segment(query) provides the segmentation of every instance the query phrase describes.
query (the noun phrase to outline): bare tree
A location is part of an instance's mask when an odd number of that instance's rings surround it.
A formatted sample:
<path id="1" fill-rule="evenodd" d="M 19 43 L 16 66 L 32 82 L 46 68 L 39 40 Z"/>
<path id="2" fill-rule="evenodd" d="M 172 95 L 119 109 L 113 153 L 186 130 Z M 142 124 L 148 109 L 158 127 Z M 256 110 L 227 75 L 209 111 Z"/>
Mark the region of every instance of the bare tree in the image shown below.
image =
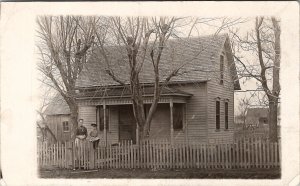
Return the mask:
<path id="1" fill-rule="evenodd" d="M 250 52 L 250 55 L 256 55 L 250 62 L 246 60 L 244 56 L 240 56 L 236 55 L 240 52 L 236 52 L 235 59 L 239 62 L 242 67 L 243 71 L 242 75 L 247 78 L 254 78 L 258 83 L 258 89 L 263 90 L 267 99 L 267 104 L 269 108 L 269 137 L 271 141 L 277 141 L 278 134 L 277 133 L 277 118 L 278 106 L 280 91 L 279 75 L 280 69 L 280 35 L 281 31 L 280 29 L 279 20 L 273 17 L 271 18 L 257 17 L 255 20 L 255 26 L 253 32 L 248 32 L 245 38 L 240 37 L 237 31 L 231 31 L 235 47 L 239 49 L 244 52 Z"/>
<path id="2" fill-rule="evenodd" d="M 55 135 L 49 127 L 46 119 L 45 110 L 49 104 L 52 100 L 53 98 L 53 94 L 52 96 L 53 91 L 50 90 L 53 88 L 49 87 L 45 87 L 44 85 L 42 85 L 38 88 L 45 90 L 42 92 L 41 99 L 42 101 L 39 108 L 36 111 L 40 118 L 37 122 L 37 125 L 40 130 L 42 134 L 42 141 L 48 140 L 47 139 L 47 134 L 48 132 L 54 141 L 55 143 L 57 140 Z M 43 125 L 40 125 L 41 124 Z"/>
<path id="3" fill-rule="evenodd" d="M 107 68 L 106 72 L 112 79 L 130 90 L 133 107 L 133 111 L 139 130 L 139 139 L 143 139 L 149 136 L 151 121 L 155 112 L 163 89 L 170 81 L 173 77 L 190 72 L 182 70 L 181 69 L 191 61 L 197 58 L 197 54 L 179 65 L 175 66 L 170 70 L 162 75 L 161 72 L 161 63 L 164 53 L 167 49 L 167 43 L 170 38 L 180 38 L 180 30 L 184 25 L 188 25 L 190 29 L 188 33 L 184 37 L 189 37 L 194 30 L 194 29 L 198 31 L 196 25 L 202 23 L 207 23 L 213 19 L 192 19 L 172 17 L 152 17 L 148 18 L 144 17 L 109 17 L 104 20 L 106 26 L 103 26 L 103 18 L 95 19 L 94 26 L 95 33 L 97 40 L 97 45 L 102 57 L 106 62 Z M 109 43 L 114 43 L 111 45 L 117 45 L 125 49 L 126 56 L 122 60 L 129 65 L 129 73 L 130 73 L 128 81 L 125 80 L 118 77 L 117 73 L 113 71 L 110 67 L 112 65 L 113 55 L 110 55 L 106 47 L 105 46 Z M 147 59 L 151 62 L 153 73 L 153 99 L 149 110 L 145 114 L 142 88 L 143 84 L 140 79 L 140 74 Z M 224 28 L 226 28 L 225 24 L 237 24 L 238 21 L 229 21 L 227 20 L 223 22 L 222 26 L 218 27 L 216 32 L 218 33 Z M 171 64 L 172 64 L 174 51 L 168 56 Z M 202 52 L 199 49 L 198 55 Z M 99 26 L 98 22 L 102 22 Z M 180 51 L 184 55 L 184 51 Z M 114 51 L 115 53 L 118 46 Z"/>
<path id="4" fill-rule="evenodd" d="M 177 19 L 175 18 L 152 18 L 150 19 L 137 17 L 131 18 L 112 17 L 107 20 L 111 26 L 111 33 L 115 40 L 119 45 L 123 45 L 126 49 L 127 59 L 130 69 L 129 84 L 118 78 L 110 68 L 107 69 L 107 73 L 117 82 L 124 86 L 126 86 L 130 89 L 133 106 L 133 111 L 139 130 L 140 139 L 146 138 L 149 134 L 150 124 L 158 103 L 163 85 L 160 84 L 159 63 L 160 65 L 161 57 L 166 42 L 171 34 Z M 145 115 L 142 88 L 139 75 L 143 67 L 146 56 L 149 51 L 154 72 L 154 90 L 153 101 L 146 117 Z M 110 60 L 104 48 L 103 36 L 99 35 L 97 31 L 96 24 L 94 24 L 99 45 L 98 46 L 109 68 Z M 165 80 L 164 84 L 168 82 L 177 72 L 173 71 Z M 149 45 L 149 41 L 152 36 L 154 40 Z"/>
<path id="5" fill-rule="evenodd" d="M 72 16 L 61 16 L 57 17 L 49 16 L 42 16 L 37 18 L 38 30 L 37 29 L 39 40 L 37 44 L 40 56 L 39 70 L 44 74 L 45 79 L 42 82 L 52 87 L 59 92 L 69 106 L 71 113 L 71 121 L 73 125 L 73 134 L 77 127 L 78 107 L 75 98 L 75 83 L 81 71 L 89 56 L 94 37 L 92 33 L 91 20 L 87 18 Z"/>
<path id="6" fill-rule="evenodd" d="M 238 116 L 243 120 L 243 128 L 247 127 L 246 126 L 246 114 L 249 107 L 251 103 L 250 99 L 246 97 L 245 97 L 240 100 L 239 101 L 238 108 L 239 112 L 240 112 Z"/>

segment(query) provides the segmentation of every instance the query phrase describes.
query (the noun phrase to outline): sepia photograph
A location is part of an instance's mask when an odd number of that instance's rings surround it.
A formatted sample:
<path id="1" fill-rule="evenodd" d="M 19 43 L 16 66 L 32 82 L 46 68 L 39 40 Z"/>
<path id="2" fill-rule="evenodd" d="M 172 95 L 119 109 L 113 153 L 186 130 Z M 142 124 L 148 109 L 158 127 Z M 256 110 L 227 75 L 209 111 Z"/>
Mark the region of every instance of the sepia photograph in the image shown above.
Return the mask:
<path id="1" fill-rule="evenodd" d="M 126 11 L 132 2 L 123 3 L 125 11 L 124 15 L 117 13 L 113 2 L 111 12 L 104 6 L 110 5 L 106 3 L 100 8 L 107 10 L 97 13 L 97 5 L 89 13 L 70 11 L 43 12 L 35 13 L 30 16 L 30 21 L 21 23 L 25 30 L 31 30 L 29 42 L 32 59 L 28 62 L 31 66 L 24 67 L 31 83 L 17 87 L 27 86 L 30 97 L 24 103 L 22 114 L 29 113 L 31 123 L 26 125 L 27 135 L 17 142 L 11 135 L 9 142 L 15 144 L 20 143 L 21 148 L 31 152 L 24 155 L 34 162 L 30 170 L 37 170 L 26 174 L 35 177 L 26 183 L 44 183 L 55 184 L 51 180 L 61 180 L 57 184 L 73 185 L 67 181 L 81 180 L 83 184 L 88 184 L 88 180 L 105 178 L 109 186 L 109 180 L 120 181 L 127 178 L 127 185 L 133 184 L 132 180 L 138 180 L 140 185 L 147 180 L 165 179 L 184 184 L 183 180 L 196 181 L 192 184 L 222 180 L 254 180 L 257 185 L 264 181 L 272 181 L 280 186 L 287 173 L 299 175 L 299 150 L 299 142 L 295 143 L 292 152 L 297 152 L 286 161 L 298 164 L 294 169 L 286 169 L 283 159 L 289 156 L 289 140 L 297 140 L 294 136 L 299 136 L 299 109 L 289 104 L 290 116 L 287 106 L 293 96 L 298 95 L 294 102 L 299 107 L 299 90 L 286 89 L 287 85 L 299 87 L 299 69 L 295 69 L 298 76 L 290 79 L 291 85 L 285 79 L 289 79 L 286 60 L 286 21 L 285 17 L 275 13 L 230 14 L 178 13 L 163 14 L 159 11 L 151 13 L 136 13 L 146 8 L 151 9 L 151 4 L 138 4 L 133 8 L 136 12 L 131 14 Z M 3 150 L 9 146 L 2 135 L 1 140 L 1 166 L 7 167 L 5 160 L 11 161 Z M 4 122 L 15 122 L 11 117 L 16 115 L 7 110 L 4 114 Z M 12 10 L 13 14 L 4 13 L 9 19 L 15 13 L 13 7 L 5 6 Z M 10 22 L 8 18 L 0 20 L 5 27 Z M 4 132 L 13 130 L 16 125 L 12 128 L 4 128 Z M 17 35 L 27 34 L 15 30 Z M 30 104 L 28 112 L 24 104 Z M 5 167 L 2 175 L 5 182 Z M 167 185 L 164 181 L 155 184 Z M 212 182 L 210 184 L 217 185 L 222 183 Z M 291 93 L 291 97 L 287 96 L 286 92 Z M 51 6 L 52 10 L 59 6 Z M 293 59 L 299 60 L 299 55 Z M 297 65 L 300 61 L 293 61 Z"/>
<path id="2" fill-rule="evenodd" d="M 56 16 L 37 16 L 38 29 L 36 46 L 39 54 L 38 69 L 41 73 L 40 79 L 43 103 L 38 111 L 41 119 L 37 121 L 38 137 L 38 160 L 41 176 L 50 177 L 54 176 L 65 177 L 147 178 L 280 178 L 280 91 L 279 75 L 280 71 L 280 20 L 276 17 L 235 18 L 229 17 L 154 17 Z M 79 174 L 73 174 L 82 170 L 90 170 Z"/>

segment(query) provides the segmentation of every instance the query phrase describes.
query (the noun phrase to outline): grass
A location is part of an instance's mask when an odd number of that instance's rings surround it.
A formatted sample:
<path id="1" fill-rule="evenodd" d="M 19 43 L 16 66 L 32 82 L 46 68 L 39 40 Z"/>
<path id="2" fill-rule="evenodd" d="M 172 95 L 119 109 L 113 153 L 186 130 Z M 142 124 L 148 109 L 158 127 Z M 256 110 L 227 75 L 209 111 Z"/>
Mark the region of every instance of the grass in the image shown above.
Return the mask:
<path id="1" fill-rule="evenodd" d="M 157 170 L 145 169 L 111 169 L 89 170 L 74 170 L 48 169 L 40 169 L 40 177 L 43 178 L 139 178 L 178 178 L 182 179 L 187 178 L 212 179 L 216 178 L 247 179 L 279 179 L 281 175 L 280 169 L 275 169 L 240 169 L 222 170 L 224 169 L 216 170 L 192 169 L 161 169 Z"/>

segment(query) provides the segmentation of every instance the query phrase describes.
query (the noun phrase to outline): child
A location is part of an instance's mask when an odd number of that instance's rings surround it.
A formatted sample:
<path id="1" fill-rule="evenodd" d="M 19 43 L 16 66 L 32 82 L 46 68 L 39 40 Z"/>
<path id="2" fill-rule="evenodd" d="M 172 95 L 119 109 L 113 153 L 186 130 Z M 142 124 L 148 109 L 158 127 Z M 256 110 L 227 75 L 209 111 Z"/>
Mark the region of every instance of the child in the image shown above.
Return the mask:
<path id="1" fill-rule="evenodd" d="M 93 123 L 93 124 L 90 125 L 94 128 L 93 129 L 90 133 L 90 140 L 93 144 L 93 148 L 96 149 L 99 143 L 100 139 L 98 136 L 98 134 L 97 125 Z"/>

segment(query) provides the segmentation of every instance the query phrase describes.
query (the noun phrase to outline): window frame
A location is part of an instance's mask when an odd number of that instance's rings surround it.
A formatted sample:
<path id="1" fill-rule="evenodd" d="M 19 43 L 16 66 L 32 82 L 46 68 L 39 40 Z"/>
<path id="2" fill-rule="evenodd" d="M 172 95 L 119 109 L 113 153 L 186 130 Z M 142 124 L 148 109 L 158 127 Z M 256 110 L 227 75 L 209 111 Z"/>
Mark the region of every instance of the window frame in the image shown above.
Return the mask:
<path id="1" fill-rule="evenodd" d="M 63 132 L 70 132 L 70 130 L 69 121 L 63 121 L 62 124 L 62 128 Z M 65 130 L 65 124 L 67 124 L 67 126 L 68 130 Z"/>
<path id="2" fill-rule="evenodd" d="M 221 118 L 220 114 L 221 112 L 220 108 L 221 109 L 220 99 L 216 99 L 215 102 L 215 112 L 216 110 L 215 114 L 216 124 L 215 122 L 216 131 L 220 131 L 221 125 L 220 127 Z"/>
<path id="3" fill-rule="evenodd" d="M 184 129 L 184 113 L 185 115 L 184 110 L 185 112 L 184 108 L 184 104 L 182 103 L 173 103 L 173 130 L 176 131 L 183 131 Z M 177 125 L 175 118 L 179 116 L 181 115 L 181 118 L 178 120 L 182 120 L 181 121 L 179 125 Z M 178 127 L 176 126 L 180 126 L 181 127 Z M 180 112 L 180 115 L 179 114 Z"/>
<path id="4" fill-rule="evenodd" d="M 224 65 L 225 61 L 225 57 L 223 53 L 220 55 L 220 79 L 219 83 L 220 85 L 224 85 L 224 70 L 225 66 Z"/>
<path id="5" fill-rule="evenodd" d="M 102 132 L 104 131 L 104 107 L 103 105 L 99 106 L 98 105 L 98 110 L 97 117 L 99 121 L 98 120 L 99 124 L 98 127 L 97 125 L 99 131 Z M 106 131 L 109 131 L 110 129 L 110 110 L 108 106 L 106 105 Z M 102 112 L 103 114 L 101 114 Z"/>
<path id="6" fill-rule="evenodd" d="M 229 130 L 229 102 L 227 99 L 224 104 L 224 130 Z"/>

